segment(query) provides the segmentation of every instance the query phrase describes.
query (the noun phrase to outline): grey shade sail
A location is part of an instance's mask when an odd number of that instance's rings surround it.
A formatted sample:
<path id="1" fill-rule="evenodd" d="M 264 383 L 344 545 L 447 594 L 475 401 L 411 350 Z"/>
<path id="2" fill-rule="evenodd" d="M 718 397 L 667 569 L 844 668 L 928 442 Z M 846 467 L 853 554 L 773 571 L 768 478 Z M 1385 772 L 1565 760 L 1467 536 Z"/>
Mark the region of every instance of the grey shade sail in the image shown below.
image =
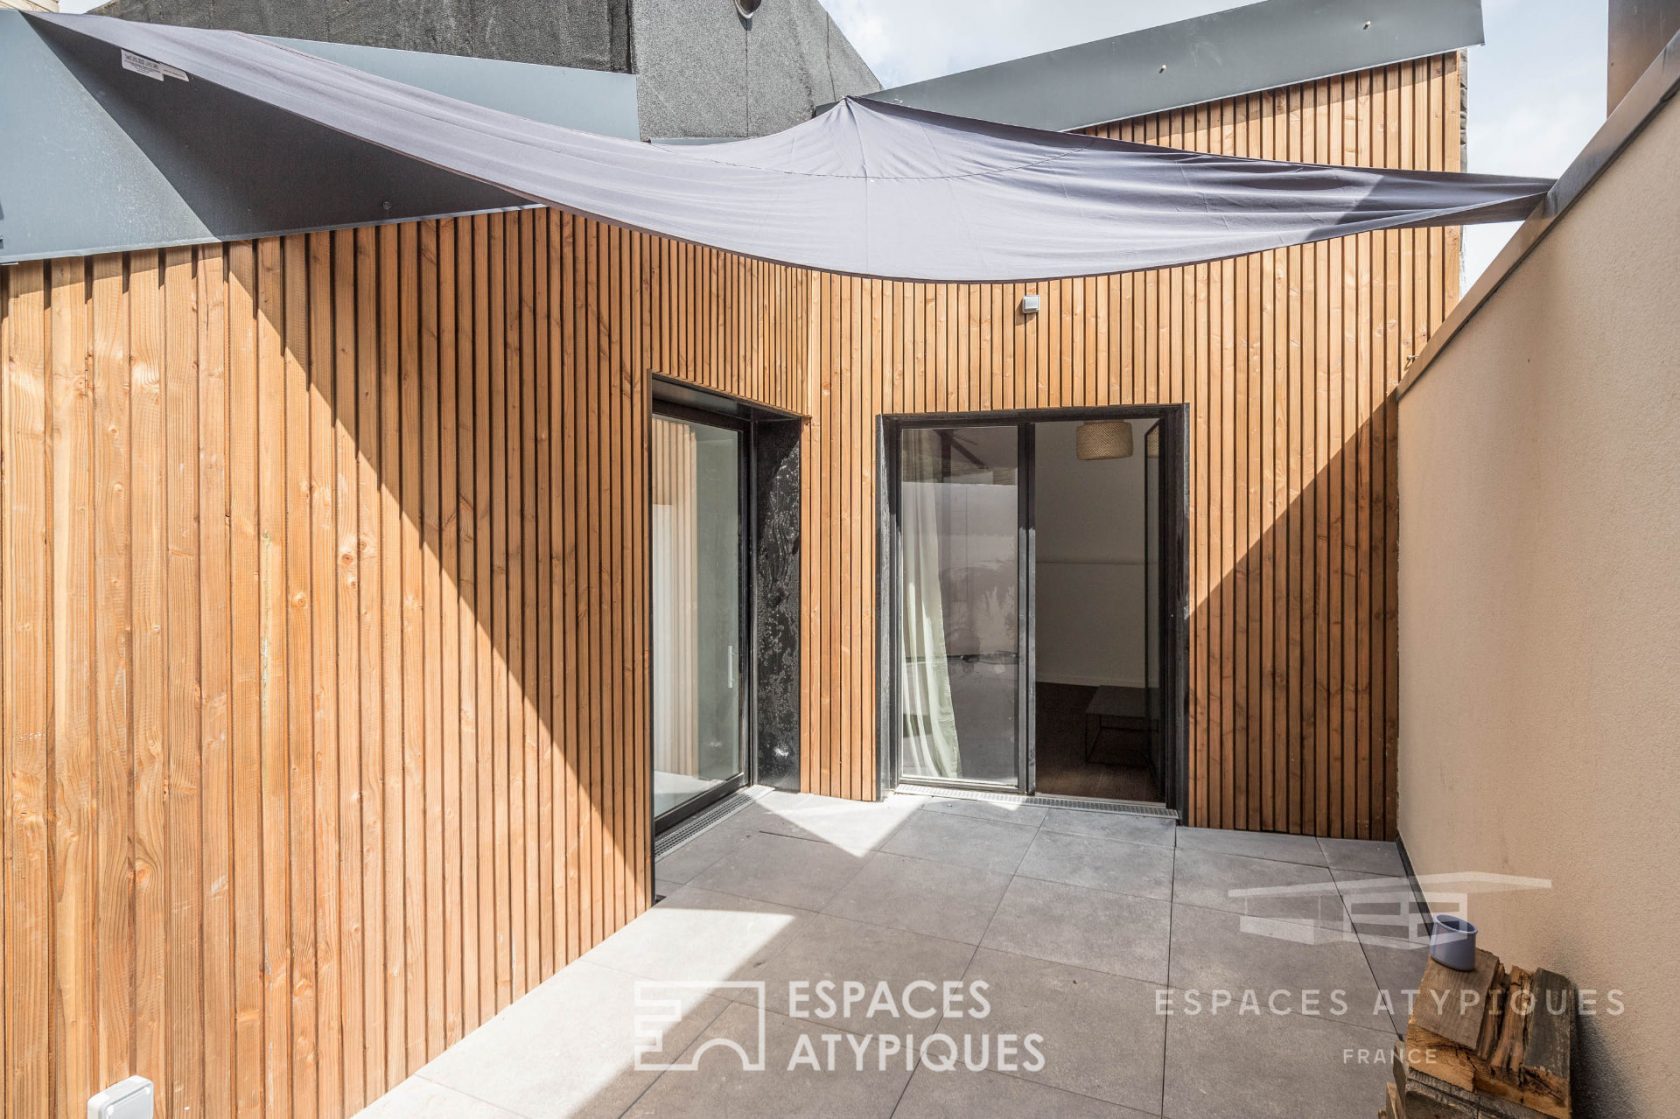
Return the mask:
<path id="1" fill-rule="evenodd" d="M 1518 220 L 1550 189 L 1550 180 L 1323 166 L 1223 157 L 965 120 L 906 108 L 848 99 L 818 118 L 773 136 L 703 147 L 657 147 L 544 124 L 390 80 L 242 33 L 139 24 L 90 16 L 31 16 L 106 45 L 113 76 L 123 68 L 123 50 L 180 71 L 182 78 L 123 73 L 187 103 L 199 82 L 219 87 L 423 163 L 577 214 L 765 260 L 836 272 L 904 280 L 1013 281 L 1114 273 L 1190 264 L 1378 229 Z"/>

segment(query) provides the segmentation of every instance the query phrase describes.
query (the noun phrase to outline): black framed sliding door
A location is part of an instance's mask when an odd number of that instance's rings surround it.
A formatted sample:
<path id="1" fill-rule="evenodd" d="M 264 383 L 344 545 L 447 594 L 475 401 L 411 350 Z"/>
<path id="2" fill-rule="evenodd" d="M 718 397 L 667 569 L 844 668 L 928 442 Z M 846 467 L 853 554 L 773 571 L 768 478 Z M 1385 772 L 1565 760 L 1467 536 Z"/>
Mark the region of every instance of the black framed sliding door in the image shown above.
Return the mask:
<path id="1" fill-rule="evenodd" d="M 748 777 L 750 633 L 746 546 L 750 426 L 729 418 L 656 402 L 651 428 L 651 510 L 653 805 L 656 827 L 668 827 L 741 786 Z"/>
<path id="2" fill-rule="evenodd" d="M 883 790 L 901 783 L 1033 794 L 1036 787 L 1038 659 L 1050 651 L 1035 638 L 1039 621 L 1035 479 L 1042 426 L 1125 420 L 1134 426 L 1127 451 L 1091 457 L 1138 457 L 1138 507 L 1091 506 L 1093 532 L 1099 518 L 1129 517 L 1140 543 L 1129 582 L 1145 600 L 1125 632 L 1137 659 L 1144 708 L 1128 724 L 1147 727 L 1147 757 L 1166 805 L 1186 811 L 1188 502 L 1184 409 L 1173 407 L 1034 410 L 994 414 L 882 417 L 881 465 L 888 484 L 882 487 L 880 608 L 883 687 L 879 756 Z M 1049 485 L 1052 462 L 1040 477 Z"/>

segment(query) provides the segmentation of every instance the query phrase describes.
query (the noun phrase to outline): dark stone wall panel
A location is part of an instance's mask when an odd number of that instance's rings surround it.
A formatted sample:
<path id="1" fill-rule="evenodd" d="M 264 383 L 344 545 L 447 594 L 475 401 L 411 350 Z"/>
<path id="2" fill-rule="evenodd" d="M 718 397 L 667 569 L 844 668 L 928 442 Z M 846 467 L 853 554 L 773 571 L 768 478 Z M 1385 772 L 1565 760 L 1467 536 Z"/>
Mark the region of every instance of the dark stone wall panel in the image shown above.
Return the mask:
<path id="1" fill-rule="evenodd" d="M 754 606 L 756 675 L 758 782 L 795 791 L 800 788 L 800 726 L 801 494 L 800 421 L 765 421 L 757 425 L 754 469 L 757 500 L 754 512 L 756 533 Z"/>

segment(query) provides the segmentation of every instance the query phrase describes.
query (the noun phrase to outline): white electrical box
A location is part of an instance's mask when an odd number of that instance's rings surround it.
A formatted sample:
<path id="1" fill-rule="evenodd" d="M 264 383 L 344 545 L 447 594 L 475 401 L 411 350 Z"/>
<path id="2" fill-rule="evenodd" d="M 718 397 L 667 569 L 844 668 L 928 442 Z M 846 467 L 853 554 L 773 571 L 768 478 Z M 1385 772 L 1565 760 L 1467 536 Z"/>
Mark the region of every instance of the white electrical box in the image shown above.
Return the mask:
<path id="1" fill-rule="evenodd" d="M 87 1107 L 87 1119 L 152 1119 L 154 1112 L 154 1086 L 149 1080 L 141 1076 L 132 1076 L 90 1097 Z"/>
<path id="2" fill-rule="evenodd" d="M 1040 312 L 1040 296 L 1036 294 L 1027 294 L 1022 297 L 1020 304 L 1020 312 L 1024 315 L 1034 315 Z"/>

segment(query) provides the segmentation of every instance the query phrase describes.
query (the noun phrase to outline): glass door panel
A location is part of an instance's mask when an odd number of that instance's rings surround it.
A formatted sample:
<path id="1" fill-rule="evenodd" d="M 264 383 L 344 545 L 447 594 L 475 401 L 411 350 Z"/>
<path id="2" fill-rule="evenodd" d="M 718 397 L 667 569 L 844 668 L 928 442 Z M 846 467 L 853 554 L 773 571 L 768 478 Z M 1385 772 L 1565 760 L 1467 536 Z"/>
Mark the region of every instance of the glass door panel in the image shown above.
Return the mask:
<path id="1" fill-rule="evenodd" d="M 1162 560 L 1162 511 L 1161 457 L 1165 423 L 1158 421 L 1148 430 L 1144 440 L 1146 455 L 1144 464 L 1145 574 L 1145 653 L 1147 704 L 1147 728 L 1151 763 L 1165 793 L 1167 780 L 1164 726 L 1165 711 L 1163 681 L 1162 593 L 1164 588 Z"/>
<path id="2" fill-rule="evenodd" d="M 1022 677 L 1020 616 L 1021 540 L 1020 432 L 1015 425 L 999 427 L 909 428 L 902 431 L 899 452 L 899 642 L 900 772 L 906 779 L 1019 786 Z"/>
<path id="3" fill-rule="evenodd" d="M 743 646 L 741 513 L 743 436 L 740 430 L 657 414 L 652 421 L 652 601 L 654 811 L 658 819 L 744 774 L 742 654 Z"/>

